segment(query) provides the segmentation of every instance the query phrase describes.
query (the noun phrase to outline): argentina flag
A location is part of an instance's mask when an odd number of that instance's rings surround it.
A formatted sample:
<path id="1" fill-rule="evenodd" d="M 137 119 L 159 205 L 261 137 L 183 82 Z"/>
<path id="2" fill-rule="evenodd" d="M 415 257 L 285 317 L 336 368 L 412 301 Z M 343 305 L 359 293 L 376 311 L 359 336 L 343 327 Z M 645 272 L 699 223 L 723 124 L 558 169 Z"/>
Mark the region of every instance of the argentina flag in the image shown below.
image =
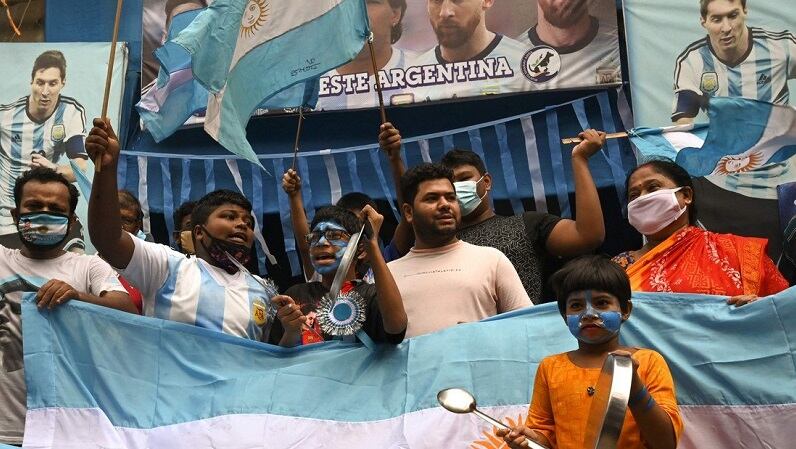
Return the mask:
<path id="1" fill-rule="evenodd" d="M 454 415 L 437 406 L 437 391 L 456 386 L 473 392 L 481 409 L 512 425 L 525 421 L 538 365 L 544 357 L 577 348 L 554 302 L 406 340 L 398 346 L 387 345 L 371 350 L 357 343 L 335 341 L 287 349 L 246 340 L 180 323 L 127 314 L 75 300 L 52 311 L 38 310 L 32 293 L 23 302 L 22 311 L 28 406 L 24 447 L 34 449 L 80 448 L 265 449 L 309 448 L 384 449 L 464 448 L 497 449 L 505 447 L 493 435 L 491 426 L 470 415 Z M 791 419 L 796 411 L 796 376 L 793 322 L 796 318 L 794 288 L 740 308 L 727 306 L 726 298 L 683 294 L 635 294 L 632 317 L 622 326 L 622 344 L 655 349 L 665 357 L 676 383 L 676 394 L 685 426 L 680 449 L 714 449 L 734 447 L 756 449 L 789 447 L 796 435 Z"/>
<path id="2" fill-rule="evenodd" d="M 361 0 L 216 0 L 171 41 L 190 53 L 192 74 L 210 93 L 204 127 L 211 136 L 229 150 L 259 165 L 256 156 L 246 138 L 246 125 L 252 113 L 263 102 L 282 94 L 282 102 L 287 106 L 306 104 L 308 97 L 317 95 L 319 77 L 324 73 L 353 59 L 362 48 L 369 33 L 369 28 L 365 3 Z M 291 91 L 291 95 L 284 95 L 283 90 L 303 82 L 308 87 Z M 300 98 L 283 98 L 296 95 Z"/>

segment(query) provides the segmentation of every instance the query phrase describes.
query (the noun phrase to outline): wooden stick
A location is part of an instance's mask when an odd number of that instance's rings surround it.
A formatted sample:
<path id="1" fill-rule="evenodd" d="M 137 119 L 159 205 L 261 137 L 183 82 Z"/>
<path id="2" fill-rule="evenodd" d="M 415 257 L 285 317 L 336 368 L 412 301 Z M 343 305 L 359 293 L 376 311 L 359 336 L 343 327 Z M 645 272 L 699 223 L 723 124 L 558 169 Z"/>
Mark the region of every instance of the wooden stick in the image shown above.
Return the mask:
<path id="1" fill-rule="evenodd" d="M 299 149 L 299 144 L 303 121 L 304 117 L 303 116 L 303 106 L 299 106 L 299 119 L 295 138 L 294 147 L 294 154 L 292 164 L 292 168 L 295 173 L 296 167 L 297 157 Z"/>
<path id="2" fill-rule="evenodd" d="M 109 57 L 106 75 L 104 95 L 101 114 L 103 120 L 107 118 L 107 114 L 113 70 L 116 49 L 118 38 L 118 33 L 122 8 L 123 4 L 123 0 L 117 0 L 117 5 L 113 33 L 112 42 Z M 95 161 L 95 173 L 101 173 L 101 155 Z"/>
<path id="3" fill-rule="evenodd" d="M 606 135 L 606 139 L 612 139 L 619 138 L 628 137 L 628 133 L 625 131 L 620 132 L 612 133 Z M 582 142 L 582 139 L 578 137 L 574 137 L 570 138 L 566 138 L 561 141 L 564 145 L 574 144 Z"/>
<path id="4" fill-rule="evenodd" d="M 383 95 L 379 77 L 379 69 L 378 71 L 373 45 L 373 36 L 372 31 L 368 39 L 368 44 L 371 57 L 371 60 L 374 72 L 374 78 L 379 102 L 379 106 L 381 119 L 381 123 L 383 124 L 387 122 L 386 113 L 384 105 Z"/>

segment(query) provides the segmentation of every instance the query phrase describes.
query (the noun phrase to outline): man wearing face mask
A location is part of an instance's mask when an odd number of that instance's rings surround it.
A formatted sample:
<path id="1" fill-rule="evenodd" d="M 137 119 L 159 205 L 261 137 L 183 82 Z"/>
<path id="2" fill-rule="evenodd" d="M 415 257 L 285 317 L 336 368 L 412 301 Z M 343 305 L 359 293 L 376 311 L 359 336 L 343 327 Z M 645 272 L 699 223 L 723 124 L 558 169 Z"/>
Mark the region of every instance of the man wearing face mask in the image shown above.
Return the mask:
<path id="1" fill-rule="evenodd" d="M 477 246 L 459 240 L 456 235 L 461 216 L 453 184 L 453 171 L 440 164 L 422 164 L 408 170 L 401 178 L 402 210 L 405 220 L 414 228 L 415 244 L 407 255 L 388 264 L 400 291 L 409 322 L 406 333 L 407 338 L 437 331 L 460 323 L 477 321 L 498 314 L 532 305 L 512 264 L 501 252 L 493 248 Z"/>
<path id="2" fill-rule="evenodd" d="M 52 309 L 70 300 L 79 300 L 134 313 L 135 308 L 109 265 L 96 256 L 80 255 L 62 250 L 62 244 L 76 220 L 75 209 L 79 196 L 76 188 L 62 175 L 49 168 L 37 167 L 24 173 L 17 179 L 13 189 L 15 206 L 11 211 L 14 222 L 23 245 L 22 249 L 9 249 L 0 245 L 0 336 L 0 443 L 21 445 L 26 411 L 26 393 L 23 364 L 21 316 L 21 298 L 25 292 L 38 292 L 36 298 L 39 308 Z"/>
<path id="3" fill-rule="evenodd" d="M 88 213 L 90 236 L 100 254 L 126 278 L 141 291 L 144 301 L 144 315 L 182 322 L 257 341 L 267 335 L 272 323 L 267 317 L 271 299 L 274 293 L 262 285 L 262 280 L 239 270 L 228 254 L 244 266 L 250 258 L 254 235 L 251 203 L 239 193 L 227 190 L 210 192 L 198 201 L 191 217 L 196 257 L 188 257 L 163 245 L 143 241 L 122 230 L 117 191 L 116 173 L 119 154 L 119 142 L 109 122 L 95 118 L 94 127 L 86 141 L 86 149 L 102 168 L 101 173 L 95 173 Z"/>
<path id="4" fill-rule="evenodd" d="M 605 141 L 605 133 L 587 129 L 579 135 L 584 140 L 572 150 L 572 170 L 575 187 L 576 220 L 566 219 L 542 212 L 526 212 L 521 215 L 507 217 L 496 215 L 489 197 L 493 181 L 480 157 L 472 151 L 452 150 L 443 156 L 441 163 L 453 170 L 456 192 L 462 216 L 458 237 L 462 240 L 475 245 L 495 247 L 505 254 L 515 267 L 529 296 L 534 303 L 543 302 L 542 293 L 550 256 L 559 257 L 570 257 L 585 254 L 597 248 L 603 241 L 605 234 L 603 217 L 597 190 L 588 168 L 588 159 L 600 149 Z"/>

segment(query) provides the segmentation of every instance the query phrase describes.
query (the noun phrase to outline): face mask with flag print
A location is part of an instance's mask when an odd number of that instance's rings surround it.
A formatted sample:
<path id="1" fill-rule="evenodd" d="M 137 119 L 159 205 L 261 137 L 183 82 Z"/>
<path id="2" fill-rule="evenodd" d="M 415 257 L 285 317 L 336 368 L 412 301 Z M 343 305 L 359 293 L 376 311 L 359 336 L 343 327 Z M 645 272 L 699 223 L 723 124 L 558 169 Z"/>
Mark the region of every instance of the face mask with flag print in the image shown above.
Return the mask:
<path id="1" fill-rule="evenodd" d="M 483 180 L 485 175 L 477 181 L 462 181 L 454 182 L 454 186 L 461 211 L 462 216 L 467 216 L 477 209 L 486 193 L 481 197 L 478 196 L 477 191 L 477 184 Z"/>
<path id="2" fill-rule="evenodd" d="M 20 215 L 17 227 L 21 241 L 26 245 L 32 246 L 37 248 L 46 249 L 55 247 L 63 242 L 66 238 L 68 234 L 70 221 L 69 216 L 62 214 L 43 212 L 34 212 Z"/>

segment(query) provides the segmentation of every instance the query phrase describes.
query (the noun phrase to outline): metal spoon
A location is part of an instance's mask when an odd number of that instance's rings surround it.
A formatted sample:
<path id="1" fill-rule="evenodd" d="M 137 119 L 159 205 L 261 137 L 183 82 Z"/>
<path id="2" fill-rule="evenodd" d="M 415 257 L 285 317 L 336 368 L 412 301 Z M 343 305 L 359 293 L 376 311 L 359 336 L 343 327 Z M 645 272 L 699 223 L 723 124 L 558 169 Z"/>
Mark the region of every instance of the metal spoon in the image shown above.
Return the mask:
<path id="1" fill-rule="evenodd" d="M 477 409 L 475 398 L 466 390 L 459 388 L 448 388 L 438 392 L 437 397 L 438 402 L 446 409 L 454 413 L 461 414 L 472 413 L 496 427 L 511 430 L 508 426 Z M 526 438 L 527 447 L 534 449 L 547 449 L 541 446 Z"/>

